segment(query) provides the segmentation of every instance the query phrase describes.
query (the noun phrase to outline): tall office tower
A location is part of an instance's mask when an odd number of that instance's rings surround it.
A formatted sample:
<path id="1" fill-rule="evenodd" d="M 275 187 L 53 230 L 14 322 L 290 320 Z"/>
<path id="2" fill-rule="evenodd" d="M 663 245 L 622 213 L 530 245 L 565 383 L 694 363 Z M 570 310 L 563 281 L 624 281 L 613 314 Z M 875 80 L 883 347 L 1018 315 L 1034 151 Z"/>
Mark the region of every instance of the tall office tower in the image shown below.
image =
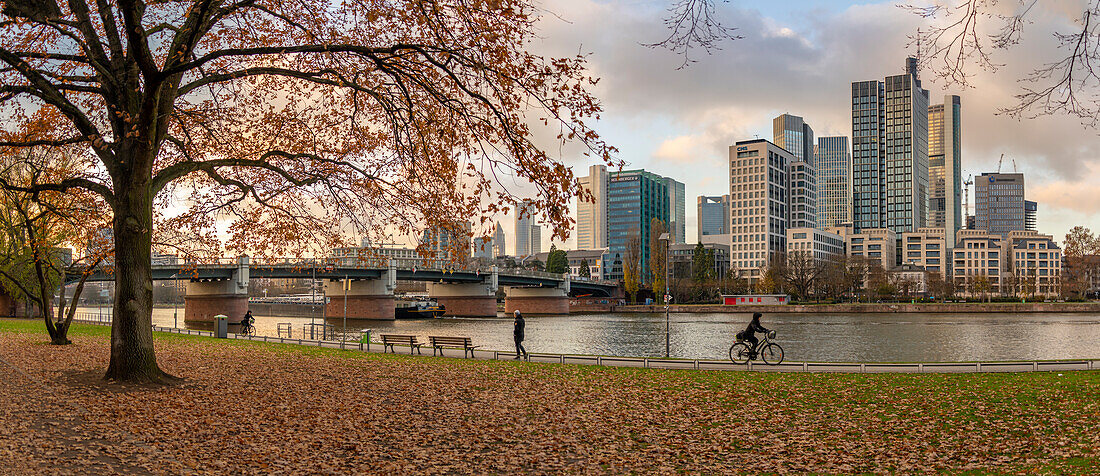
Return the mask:
<path id="1" fill-rule="evenodd" d="M 1036 231 L 1037 221 L 1037 202 L 1025 200 L 1024 204 L 1025 218 L 1025 228 L 1029 231 Z"/>
<path id="2" fill-rule="evenodd" d="M 507 256 L 506 238 L 502 227 L 499 222 L 496 224 L 496 228 L 493 237 L 494 257 Z"/>
<path id="3" fill-rule="evenodd" d="M 607 198 L 608 248 L 613 261 L 619 263 L 612 266 L 609 278 L 613 280 L 623 279 L 623 267 L 627 261 L 627 255 L 632 239 L 638 239 L 640 259 L 639 270 L 642 276 L 649 276 L 649 249 L 650 231 L 652 219 L 656 218 L 668 223 L 670 219 L 668 182 L 664 177 L 642 170 L 610 172 Z"/>
<path id="4" fill-rule="evenodd" d="M 473 250 L 472 227 L 471 222 L 462 222 L 458 223 L 450 223 L 423 230 L 421 241 L 438 256 L 453 260 L 464 260 L 470 257 Z"/>
<path id="5" fill-rule="evenodd" d="M 478 237 L 473 240 L 473 249 L 475 258 L 481 258 L 490 259 L 494 258 L 493 251 L 494 253 L 494 248 L 492 240 L 492 237 Z"/>
<path id="6" fill-rule="evenodd" d="M 916 70 L 916 59 L 908 58 L 905 74 L 885 77 L 883 81 L 873 80 L 852 83 L 852 143 L 853 222 L 856 229 L 887 228 L 896 233 L 913 231 L 926 225 L 928 190 L 928 92 L 921 87 Z"/>
<path id="7" fill-rule="evenodd" d="M 667 227 L 670 231 L 672 238 L 672 243 L 684 243 L 686 239 L 686 208 L 685 187 L 684 183 L 675 180 L 671 178 L 665 177 L 666 185 L 668 189 L 669 199 L 669 219 Z"/>
<path id="8" fill-rule="evenodd" d="M 817 228 L 817 216 L 816 212 L 817 200 L 816 171 L 811 161 L 796 160 L 789 166 L 789 184 L 788 189 L 790 197 L 789 204 L 789 228 Z"/>
<path id="9" fill-rule="evenodd" d="M 785 149 L 795 156 L 796 161 L 806 161 L 812 164 L 814 159 L 814 138 L 812 128 L 804 122 L 802 117 L 787 114 L 783 114 L 773 119 L 773 143 Z"/>
<path id="10" fill-rule="evenodd" d="M 815 151 L 814 165 L 816 170 L 817 184 L 817 221 L 818 228 L 836 227 L 851 220 L 850 211 L 851 189 L 851 183 L 849 179 L 849 170 L 851 163 L 849 151 L 848 138 L 844 136 L 834 136 L 832 137 L 819 137 Z"/>
<path id="11" fill-rule="evenodd" d="M 699 196 L 697 199 L 697 232 L 698 242 L 702 242 L 702 237 L 709 235 L 720 235 L 729 233 L 730 219 L 730 197 L 728 194 L 720 196 Z"/>
<path id="12" fill-rule="evenodd" d="M 796 161 L 793 154 L 773 143 L 763 139 L 736 142 L 729 150 L 730 190 L 730 200 L 731 266 L 747 271 L 747 277 L 751 282 L 759 279 L 773 257 L 786 250 L 786 232 L 789 222 L 789 174 L 791 163 Z"/>
<path id="13" fill-rule="evenodd" d="M 605 165 L 594 165 L 589 168 L 589 176 L 579 178 L 581 186 L 591 192 L 595 201 L 589 202 L 577 197 L 577 249 L 597 249 L 607 247 L 607 201 L 608 173 Z"/>
<path id="14" fill-rule="evenodd" d="M 928 227 L 949 229 L 946 235 L 947 248 L 953 248 L 956 232 L 964 226 L 961 206 L 962 198 L 961 169 L 961 112 L 960 97 L 956 95 L 946 95 L 943 103 L 929 106 L 928 116 L 929 199 Z"/>
<path id="15" fill-rule="evenodd" d="M 516 251 L 515 256 L 520 258 L 532 255 L 541 252 L 541 228 L 536 224 L 531 215 L 534 211 L 532 201 L 528 200 L 523 200 L 521 204 L 517 207 L 515 219 Z"/>
<path id="16" fill-rule="evenodd" d="M 984 173 L 974 179 L 975 185 L 975 225 L 978 230 L 984 230 L 990 233 L 1002 235 L 1012 231 L 1023 231 L 1028 230 L 1024 196 L 1024 175 L 1019 173 Z"/>

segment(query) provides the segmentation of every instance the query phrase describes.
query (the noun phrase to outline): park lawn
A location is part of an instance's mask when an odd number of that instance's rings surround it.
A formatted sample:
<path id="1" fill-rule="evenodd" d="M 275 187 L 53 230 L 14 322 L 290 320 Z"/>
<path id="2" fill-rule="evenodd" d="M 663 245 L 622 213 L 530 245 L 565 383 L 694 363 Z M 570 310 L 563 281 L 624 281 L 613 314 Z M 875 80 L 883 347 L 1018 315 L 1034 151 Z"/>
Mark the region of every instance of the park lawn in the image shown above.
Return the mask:
<path id="1" fill-rule="evenodd" d="M 255 473 L 449 473 L 794 472 L 837 473 L 898 471 L 1091 473 L 1100 468 L 1100 372 L 993 374 L 787 374 L 641 369 L 403 356 L 155 333 L 158 357 L 163 369 L 186 380 L 171 387 L 131 386 L 100 381 L 108 359 L 109 327 L 73 325 L 71 347 L 50 346 L 40 322 L 0 319 L 0 429 L 0 463 L 0 473 Z"/>

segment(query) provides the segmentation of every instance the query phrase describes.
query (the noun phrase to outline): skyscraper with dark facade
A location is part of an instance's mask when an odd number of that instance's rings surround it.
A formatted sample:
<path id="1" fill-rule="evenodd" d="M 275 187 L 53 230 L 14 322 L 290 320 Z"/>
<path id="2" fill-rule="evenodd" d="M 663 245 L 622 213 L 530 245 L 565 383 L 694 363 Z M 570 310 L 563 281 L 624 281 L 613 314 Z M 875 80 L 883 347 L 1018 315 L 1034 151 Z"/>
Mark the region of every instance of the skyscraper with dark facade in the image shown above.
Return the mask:
<path id="1" fill-rule="evenodd" d="M 1024 197 L 1024 175 L 1017 173 L 984 173 L 974 178 L 975 192 L 975 227 L 979 230 L 984 230 L 994 234 L 1004 235 L 1012 231 L 1028 231 L 1028 212 Z M 1031 211 L 1032 217 L 1035 211 Z"/>
<path id="2" fill-rule="evenodd" d="M 850 211 L 852 191 L 849 176 L 849 170 L 851 163 L 848 137 L 844 136 L 818 137 L 814 163 L 817 175 L 817 224 L 819 228 L 837 227 L 844 223 L 851 221 Z"/>
<path id="3" fill-rule="evenodd" d="M 814 160 L 814 138 L 812 129 L 801 117 L 788 114 L 783 114 L 773 119 L 773 143 L 785 149 L 793 155 L 795 160 L 790 163 L 788 188 L 789 194 L 789 227 L 794 228 L 817 228 L 817 176 Z"/>
<path id="4" fill-rule="evenodd" d="M 697 215 L 698 219 L 697 228 L 697 241 L 701 242 L 703 236 L 712 235 L 723 235 L 729 233 L 730 221 L 730 195 L 722 195 L 720 196 L 699 196 L 697 199 Z"/>
<path id="5" fill-rule="evenodd" d="M 852 83 L 852 156 L 853 222 L 856 229 L 886 228 L 897 233 L 913 231 L 926 225 L 928 192 L 928 92 L 923 89 L 917 75 L 915 58 L 908 58 L 904 74 L 886 77 L 883 81 L 873 80 Z"/>

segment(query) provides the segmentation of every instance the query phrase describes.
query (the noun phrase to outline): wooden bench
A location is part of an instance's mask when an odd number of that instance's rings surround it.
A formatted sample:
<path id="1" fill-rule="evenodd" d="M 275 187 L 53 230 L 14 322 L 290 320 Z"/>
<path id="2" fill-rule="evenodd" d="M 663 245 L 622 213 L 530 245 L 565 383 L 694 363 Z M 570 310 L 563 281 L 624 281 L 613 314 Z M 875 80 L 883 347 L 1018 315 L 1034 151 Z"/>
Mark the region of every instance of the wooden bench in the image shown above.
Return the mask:
<path id="1" fill-rule="evenodd" d="M 472 345 L 471 338 L 467 337 L 430 336 L 429 335 L 430 344 L 433 348 L 433 356 L 438 351 L 439 355 L 443 355 L 443 347 L 460 348 L 464 350 L 464 358 L 468 356 L 472 359 L 474 349 L 481 347 Z"/>
<path id="2" fill-rule="evenodd" d="M 386 352 L 387 347 L 391 350 L 389 351 L 396 353 L 394 349 L 394 344 L 408 345 L 410 349 L 410 355 L 412 355 L 415 348 L 417 355 L 421 353 L 420 348 L 422 344 L 418 341 L 418 337 L 414 335 L 402 335 L 384 334 L 381 335 L 384 346 L 383 351 Z"/>

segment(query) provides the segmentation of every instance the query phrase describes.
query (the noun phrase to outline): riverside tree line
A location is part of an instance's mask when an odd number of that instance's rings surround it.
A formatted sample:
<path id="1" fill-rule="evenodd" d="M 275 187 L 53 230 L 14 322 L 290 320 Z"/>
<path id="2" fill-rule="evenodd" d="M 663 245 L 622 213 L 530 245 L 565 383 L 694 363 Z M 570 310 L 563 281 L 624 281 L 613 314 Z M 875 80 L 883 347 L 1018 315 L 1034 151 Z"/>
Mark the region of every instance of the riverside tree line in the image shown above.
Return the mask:
<path id="1" fill-rule="evenodd" d="M 776 254 L 754 279 L 748 279 L 746 271 L 733 266 L 722 276 L 716 275 L 714 250 L 705 248 L 701 242 L 696 245 L 689 260 L 672 263 L 671 269 L 666 269 L 666 244 L 656 238 L 667 229 L 662 220 L 655 219 L 651 222 L 648 246 L 648 270 L 640 268 L 642 246 L 640 233 L 629 242 L 622 262 L 624 291 L 631 302 L 663 294 L 667 275 L 670 293 L 678 303 L 716 303 L 722 294 L 789 294 L 794 300 L 805 302 L 877 301 L 927 299 L 940 301 L 961 299 L 1018 301 L 1036 298 L 1037 287 L 1034 275 L 1017 276 L 1012 270 L 1005 270 L 999 290 L 987 276 L 979 275 L 957 281 L 945 278 L 941 273 L 924 271 L 918 277 L 911 272 L 892 272 L 884 268 L 880 259 L 854 256 L 834 256 L 816 260 L 809 250 Z M 1066 235 L 1063 253 L 1065 259 L 1059 287 L 1060 297 L 1069 300 L 1081 300 L 1094 296 L 1100 279 L 1100 238 L 1087 228 L 1077 226 Z"/>

